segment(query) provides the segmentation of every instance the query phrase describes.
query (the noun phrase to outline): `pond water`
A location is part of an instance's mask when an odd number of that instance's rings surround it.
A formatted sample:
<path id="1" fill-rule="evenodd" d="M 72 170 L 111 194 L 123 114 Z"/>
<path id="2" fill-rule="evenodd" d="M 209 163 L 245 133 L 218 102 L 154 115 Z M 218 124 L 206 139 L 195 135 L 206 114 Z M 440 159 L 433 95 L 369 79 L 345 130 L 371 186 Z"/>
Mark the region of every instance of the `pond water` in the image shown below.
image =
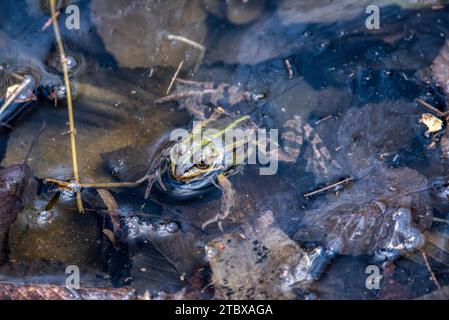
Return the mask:
<path id="1" fill-rule="evenodd" d="M 188 199 L 175 199 L 157 188 L 145 199 L 146 185 L 133 188 L 109 188 L 121 212 L 121 231 L 116 232 L 115 246 L 103 230 L 112 223 L 96 190 L 88 187 L 82 191 L 86 213 L 79 214 L 74 196 L 64 193 L 46 216 L 41 214 L 56 188 L 42 183 L 45 178 L 64 180 L 73 178 L 67 107 L 64 98 L 57 101 L 42 88 L 31 103 L 16 103 L 26 111 L 4 125 L 0 137 L 1 167 L 22 163 L 43 122 L 47 124 L 27 163 L 40 183 L 39 192 L 18 216 L 9 233 L 9 263 L 0 268 L 0 281 L 64 285 L 66 277 L 65 268 L 72 264 L 82 269 L 82 287 L 128 287 L 158 298 L 224 298 L 414 299 L 449 284 L 448 162 L 444 149 L 449 73 L 449 7 L 442 1 L 327 1 L 258 1 L 180 0 L 158 1 L 128 0 L 63 0 L 59 23 L 66 50 L 79 59 L 71 79 L 75 88 L 74 107 L 79 168 L 82 183 L 134 182 L 145 175 L 160 139 L 177 128 L 191 128 L 193 116 L 177 104 L 184 102 L 153 103 L 164 96 L 181 61 L 178 78 L 238 86 L 242 90 L 265 95 L 258 105 L 257 126 L 285 132 L 290 119 L 302 119 L 294 141 L 300 140 L 296 162 L 280 162 L 275 175 L 261 175 L 257 165 L 247 165 L 228 178 L 235 193 L 231 212 L 221 231 L 215 223 L 203 229 L 202 224 L 222 210 L 223 195 L 219 189 Z M 0 63 L 7 72 L 13 65 L 38 70 L 41 83 L 62 81 L 52 25 L 43 28 L 50 17 L 44 1 L 20 0 L 0 2 Z M 313 280 L 298 281 L 305 256 L 321 248 L 320 271 Z M 370 30 L 365 26 L 368 4 L 380 8 L 380 29 Z M 443 120 L 442 129 L 426 135 L 427 126 L 420 120 L 425 112 Z M 64 10 L 70 4 L 79 10 L 79 28 L 68 29 L 64 22 L 72 16 Z M 377 267 L 383 276 L 377 289 L 369 286 L 367 266 Z M 307 198 L 304 194 L 349 177 L 351 181 Z M 173 35 L 194 41 L 194 45 L 174 39 Z M 285 274 L 273 276 L 282 270 L 293 274 L 287 283 Z M 425 107 L 417 98 L 434 107 L 438 112 Z M 236 273 L 250 280 L 242 285 Z M 238 103 L 239 112 L 244 113 L 246 106 Z M 256 252 L 257 262 L 249 257 Z M 175 82 L 176 92 L 183 89 Z"/>

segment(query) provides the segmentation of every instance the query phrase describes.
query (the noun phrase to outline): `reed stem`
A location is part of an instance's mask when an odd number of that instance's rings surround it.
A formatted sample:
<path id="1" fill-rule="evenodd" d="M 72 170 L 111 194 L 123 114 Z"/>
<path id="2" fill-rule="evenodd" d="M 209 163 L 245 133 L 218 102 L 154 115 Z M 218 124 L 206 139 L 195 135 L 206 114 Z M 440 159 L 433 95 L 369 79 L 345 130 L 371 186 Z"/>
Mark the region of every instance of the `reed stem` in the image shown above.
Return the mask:
<path id="1" fill-rule="evenodd" d="M 71 151 L 73 167 L 73 171 L 75 183 L 79 185 L 80 183 L 78 164 L 77 158 L 76 139 L 76 130 L 74 122 L 73 106 L 71 89 L 68 70 L 66 57 L 64 47 L 62 41 L 57 19 L 56 6 L 56 0 L 51 0 L 51 15 L 54 32 L 60 56 L 61 64 L 63 68 L 64 79 L 66 90 L 67 101 L 70 133 Z M 76 192 L 77 203 L 78 209 L 80 213 L 84 213 L 84 210 L 80 191 Z"/>

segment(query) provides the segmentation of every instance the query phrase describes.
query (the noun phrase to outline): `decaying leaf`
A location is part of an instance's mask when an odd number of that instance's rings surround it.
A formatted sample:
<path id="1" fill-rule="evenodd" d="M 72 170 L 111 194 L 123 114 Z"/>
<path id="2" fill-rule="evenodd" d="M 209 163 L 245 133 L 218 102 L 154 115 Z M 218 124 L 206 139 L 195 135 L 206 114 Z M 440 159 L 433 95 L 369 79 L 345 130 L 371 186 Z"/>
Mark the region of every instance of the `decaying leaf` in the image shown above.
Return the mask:
<path id="1" fill-rule="evenodd" d="M 448 300 L 449 298 L 449 286 L 445 286 L 440 289 L 436 290 L 431 293 L 425 295 L 418 298 L 417 300 Z"/>
<path id="2" fill-rule="evenodd" d="M 64 287 L 53 285 L 38 285 L 6 283 L 0 283 L 0 300 L 131 300 L 136 299 L 134 290 L 127 288 L 88 288 L 72 289 L 70 290 Z"/>
<path id="3" fill-rule="evenodd" d="M 426 130 L 425 135 L 426 137 L 430 136 L 430 134 L 438 132 L 442 130 L 443 126 L 443 121 L 437 117 L 429 113 L 423 113 L 420 122 L 423 123 L 427 128 L 427 132 Z"/>
<path id="4" fill-rule="evenodd" d="M 359 172 L 364 172 L 374 164 L 387 158 L 396 156 L 401 150 L 409 148 L 417 137 L 422 135 L 422 126 L 415 120 L 422 115 L 420 111 L 415 105 L 399 100 L 401 101 L 390 102 L 379 104 L 368 104 L 361 108 L 356 107 L 348 110 L 341 120 L 337 133 L 337 143 L 340 148 L 337 154 L 338 161 L 352 176 Z"/>
<path id="5" fill-rule="evenodd" d="M 111 221 L 114 227 L 114 232 L 118 230 L 120 230 L 120 211 L 118 205 L 115 200 L 111 193 L 108 190 L 104 189 L 98 189 L 97 191 L 99 195 L 105 204 L 107 208 L 108 211 L 107 211 L 111 219 Z"/>
<path id="6" fill-rule="evenodd" d="M 23 165 L 14 165 L 0 169 L 0 266 L 8 261 L 9 249 L 9 233 L 10 227 L 15 221 L 19 213 L 33 198 L 37 189 L 37 184 L 31 169 L 27 164 Z"/>
<path id="7" fill-rule="evenodd" d="M 449 94 L 449 41 L 446 41 L 439 54 L 435 59 L 432 64 L 431 68 L 432 70 L 433 76 L 438 86 L 442 88 L 446 94 Z"/>
<path id="8" fill-rule="evenodd" d="M 254 228 L 247 226 L 241 232 L 226 234 L 208 243 L 206 247 L 206 252 L 213 274 L 212 283 L 215 287 L 215 297 L 219 299 L 294 299 L 298 292 L 306 293 L 309 286 L 313 280 L 310 270 L 319 255 L 318 250 L 308 253 L 273 224 L 274 220 L 272 211 L 265 211 L 258 219 Z"/>
<path id="9" fill-rule="evenodd" d="M 102 232 L 103 232 L 103 233 L 108 239 L 114 247 L 114 248 L 117 247 L 116 239 L 114 233 L 110 230 L 105 228 Z"/>
<path id="10" fill-rule="evenodd" d="M 319 207 L 305 212 L 303 221 L 295 236 L 297 240 L 322 243 L 326 247 L 340 254 L 348 255 L 373 254 L 377 251 L 397 252 L 411 250 L 423 246 L 426 241 L 421 231 L 430 228 L 432 221 L 429 203 L 428 187 L 426 178 L 414 170 L 407 168 L 388 169 L 382 166 L 375 166 L 368 174 L 356 180 L 337 198 L 333 198 L 326 201 Z"/>
<path id="11" fill-rule="evenodd" d="M 449 131 L 446 130 L 442 136 L 440 141 L 441 153 L 441 157 L 444 159 L 448 159 L 449 157 Z"/>
<path id="12" fill-rule="evenodd" d="M 140 67 L 149 67 L 155 65 L 160 65 L 176 67 L 182 59 L 185 59 L 185 66 L 189 67 L 197 63 L 198 53 L 197 49 L 178 41 L 171 41 L 167 39 L 168 33 L 185 37 L 193 41 L 200 43 L 204 40 L 207 29 L 205 23 L 205 13 L 198 0 L 190 1 L 181 0 L 157 2 L 142 0 L 133 0 L 101 1 L 96 0 L 89 2 L 92 13 L 92 20 L 100 37 L 108 50 L 122 66 L 131 68 Z M 113 28 L 116 32 L 110 33 Z"/>

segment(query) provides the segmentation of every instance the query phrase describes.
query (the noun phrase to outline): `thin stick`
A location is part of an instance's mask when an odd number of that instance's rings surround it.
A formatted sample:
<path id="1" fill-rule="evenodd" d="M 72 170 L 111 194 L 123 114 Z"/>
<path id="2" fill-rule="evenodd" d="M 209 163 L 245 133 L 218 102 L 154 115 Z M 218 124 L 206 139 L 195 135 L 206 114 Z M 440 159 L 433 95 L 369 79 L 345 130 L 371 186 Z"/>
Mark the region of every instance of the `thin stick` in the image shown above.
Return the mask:
<path id="1" fill-rule="evenodd" d="M 172 78 L 166 93 L 168 96 L 170 92 L 172 87 L 178 76 L 180 71 L 181 70 L 184 63 L 184 60 L 182 60 L 179 65 L 175 73 Z"/>
<path id="2" fill-rule="evenodd" d="M 51 26 L 53 22 L 52 23 L 52 18 L 49 18 L 45 23 L 41 29 L 41 31 L 45 31 L 47 28 Z M 57 11 L 56 16 L 59 17 L 60 13 L 60 11 Z"/>
<path id="3" fill-rule="evenodd" d="M 168 40 L 174 40 L 186 43 L 193 47 L 198 49 L 200 51 L 200 55 L 194 69 L 195 73 L 197 71 L 204 57 L 205 53 L 205 47 L 202 45 L 194 41 L 184 37 L 170 34 L 167 36 Z"/>
<path id="4" fill-rule="evenodd" d="M 59 51 L 61 64 L 62 64 L 65 84 L 69 119 L 70 134 L 71 150 L 73 166 L 74 178 L 76 183 L 80 184 L 79 172 L 78 167 L 77 157 L 76 142 L 76 131 L 74 123 L 73 107 L 72 100 L 72 96 L 70 82 L 68 73 L 67 60 L 65 54 L 64 47 L 62 41 L 57 19 L 56 6 L 56 0 L 51 0 L 51 13 L 53 25 L 54 32 L 56 39 Z M 80 213 L 84 213 L 84 210 L 80 191 L 76 191 L 77 205 Z"/>
<path id="5" fill-rule="evenodd" d="M 349 177 L 343 180 L 332 184 L 319 189 L 305 194 L 303 194 L 303 197 L 307 198 L 316 194 L 326 191 L 335 187 L 339 185 L 347 183 L 353 180 L 353 178 L 351 177 Z"/>
<path id="6" fill-rule="evenodd" d="M 21 92 L 28 86 L 31 81 L 31 79 L 29 78 L 25 78 L 18 88 L 17 86 L 17 88 L 14 91 L 8 98 L 5 102 L 0 109 L 0 114 L 2 114 L 16 99 Z"/>
<path id="7" fill-rule="evenodd" d="M 288 79 L 291 80 L 294 78 L 294 74 L 290 61 L 288 59 L 284 59 L 284 63 L 287 69 L 288 75 Z"/>
<path id="8" fill-rule="evenodd" d="M 438 114 L 440 116 L 445 117 L 446 115 L 445 113 L 434 107 L 428 103 L 424 101 L 421 99 L 417 99 L 415 100 L 423 106 Z"/>
<path id="9" fill-rule="evenodd" d="M 424 260 L 426 267 L 428 270 L 430 274 L 432 281 L 434 282 L 438 289 L 441 289 L 441 286 L 436 278 L 436 277 L 431 267 L 426 254 L 422 251 L 421 252 L 422 256 Z"/>
<path id="10" fill-rule="evenodd" d="M 432 220 L 437 222 L 449 224 L 449 220 L 447 220 L 439 218 L 433 217 Z"/>
<path id="11" fill-rule="evenodd" d="M 332 119 L 332 115 L 329 114 L 329 115 L 321 119 L 316 121 L 315 124 L 316 125 L 320 124 L 320 123 L 330 119 Z"/>
<path id="12" fill-rule="evenodd" d="M 115 188 L 133 188 L 138 186 L 142 184 L 152 177 L 148 175 L 134 182 L 129 182 L 95 183 L 80 183 L 75 186 L 82 188 L 94 188 L 98 189 Z M 55 184 L 63 188 L 68 188 L 72 186 L 72 183 L 55 179 L 49 178 L 45 179 L 45 183 Z"/>

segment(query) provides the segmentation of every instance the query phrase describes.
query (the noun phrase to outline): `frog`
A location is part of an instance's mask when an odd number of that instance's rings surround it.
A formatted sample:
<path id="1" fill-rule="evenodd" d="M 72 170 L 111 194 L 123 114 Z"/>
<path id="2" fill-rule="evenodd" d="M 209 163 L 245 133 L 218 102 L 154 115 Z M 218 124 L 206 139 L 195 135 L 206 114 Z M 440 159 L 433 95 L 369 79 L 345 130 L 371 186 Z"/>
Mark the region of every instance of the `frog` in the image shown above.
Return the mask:
<path id="1" fill-rule="evenodd" d="M 254 154 L 257 150 L 259 158 L 290 164 L 296 164 L 306 139 L 310 143 L 311 150 L 308 163 L 313 163 L 326 169 L 332 162 L 331 155 L 314 129 L 299 115 L 294 115 L 283 123 L 280 142 L 269 140 L 272 145 L 267 152 L 267 141 L 255 139 L 255 135 L 241 136 L 226 144 L 226 137 L 237 131 L 258 130 L 264 128 L 260 118 L 260 104 L 266 100 L 266 95 L 246 90 L 240 86 L 224 83 L 216 85 L 211 82 L 202 82 L 176 78 L 174 92 L 153 102 L 156 106 L 170 102 L 177 102 L 180 109 L 186 110 L 195 118 L 191 131 L 164 145 L 150 160 L 150 167 L 147 172 L 148 184 L 145 195 L 147 199 L 154 185 L 172 195 L 191 198 L 202 194 L 215 187 L 222 191 L 221 209 L 219 213 L 204 222 L 201 227 L 205 230 L 210 224 L 217 223 L 219 229 L 223 231 L 223 222 L 229 217 L 234 204 L 235 192 L 230 177 L 241 171 L 242 166 L 254 159 Z M 241 111 L 249 107 L 249 112 Z"/>

